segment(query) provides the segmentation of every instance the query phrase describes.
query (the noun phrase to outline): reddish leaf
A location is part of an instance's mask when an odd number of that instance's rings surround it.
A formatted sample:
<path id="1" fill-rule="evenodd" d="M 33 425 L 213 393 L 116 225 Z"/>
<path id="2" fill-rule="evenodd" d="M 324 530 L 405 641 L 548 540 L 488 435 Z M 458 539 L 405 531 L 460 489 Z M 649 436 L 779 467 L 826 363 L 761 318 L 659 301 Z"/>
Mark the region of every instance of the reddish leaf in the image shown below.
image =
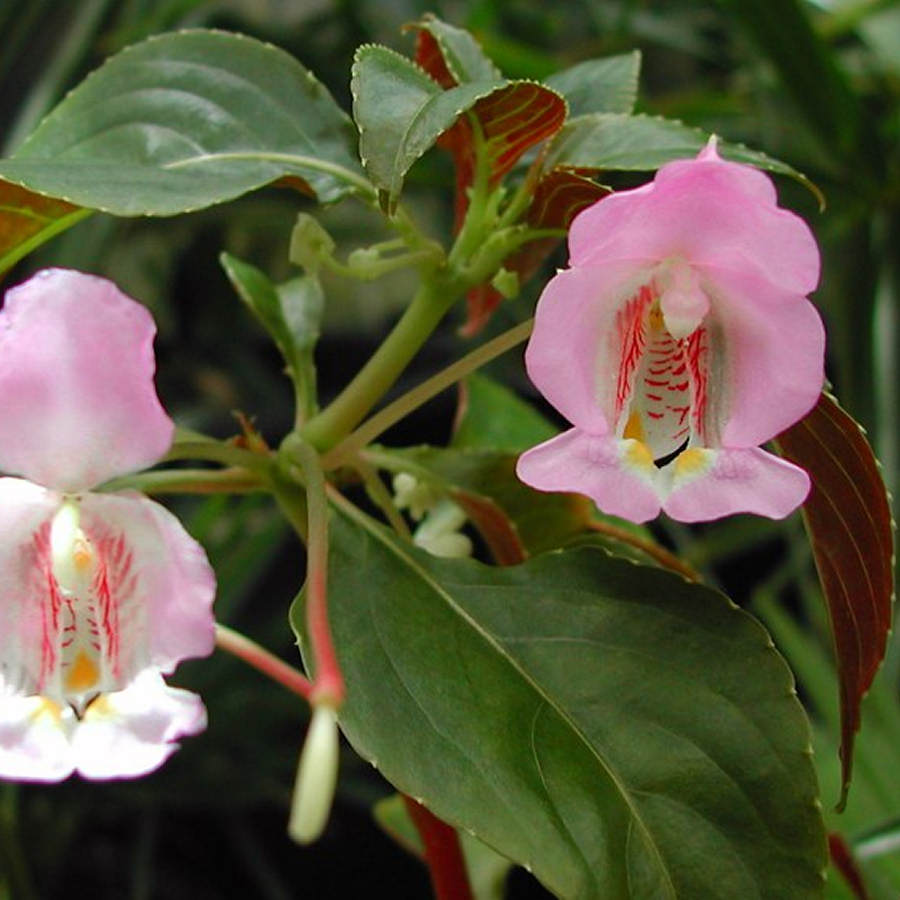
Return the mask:
<path id="1" fill-rule="evenodd" d="M 871 684 L 884 655 L 890 626 L 893 594 L 893 555 L 892 522 L 887 493 L 875 457 L 858 424 L 829 395 L 823 394 L 817 406 L 802 420 L 776 439 L 783 456 L 808 470 L 814 485 L 803 511 L 832 625 L 840 683 L 842 787 L 839 808 L 845 804 L 851 776 L 853 742 L 860 725 L 860 703 Z"/>
<path id="2" fill-rule="evenodd" d="M 529 554 L 523 545 L 517 530 L 507 514 L 491 499 L 474 493 L 456 489 L 451 492 L 453 499 L 465 512 L 467 516 L 475 525 L 487 545 L 493 559 L 499 565 L 515 565 L 525 561 Z"/>
<path id="3" fill-rule="evenodd" d="M 427 28 L 422 28 L 417 32 L 416 43 L 415 60 L 420 67 L 445 89 L 453 87 L 458 83 L 446 65 L 443 52 L 435 36 Z"/>
<path id="4" fill-rule="evenodd" d="M 829 855 L 832 863 L 841 875 L 852 891 L 857 900 L 869 900 L 869 894 L 865 885 L 862 874 L 851 850 L 841 835 L 832 831 L 828 836 Z"/>
<path id="5" fill-rule="evenodd" d="M 46 197 L 9 182 L 0 181 L 0 273 L 5 272 L 27 252 L 65 229 L 90 213 L 63 200 Z"/>
<path id="6" fill-rule="evenodd" d="M 574 171 L 558 169 L 547 174 L 538 184 L 527 217 L 528 224 L 535 228 L 568 228 L 575 215 L 607 194 L 608 190 Z M 485 284 L 473 289 L 467 296 L 467 320 L 459 332 L 467 338 L 476 335 L 485 325 L 503 297 L 491 284 Z M 518 274 L 520 283 L 524 283 L 532 277 L 545 259 L 558 243 L 557 238 L 548 238 L 530 242 L 505 261 L 504 267 Z"/>

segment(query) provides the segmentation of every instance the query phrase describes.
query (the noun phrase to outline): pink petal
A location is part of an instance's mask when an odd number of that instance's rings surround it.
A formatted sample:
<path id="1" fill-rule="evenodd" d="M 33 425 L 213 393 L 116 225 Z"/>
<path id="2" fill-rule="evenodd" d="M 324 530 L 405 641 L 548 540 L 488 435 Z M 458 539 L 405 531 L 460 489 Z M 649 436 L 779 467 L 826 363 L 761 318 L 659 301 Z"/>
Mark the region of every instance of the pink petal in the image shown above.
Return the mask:
<path id="1" fill-rule="evenodd" d="M 82 528 L 98 548 L 107 568 L 116 623 L 121 675 L 127 681 L 140 669 L 149 665 L 168 673 L 184 658 L 208 656 L 214 648 L 214 620 L 211 607 L 215 592 L 215 577 L 201 546 L 189 536 L 177 518 L 158 504 L 136 494 L 111 494 L 89 493 L 81 498 Z"/>
<path id="2" fill-rule="evenodd" d="M 806 471 L 758 448 L 713 450 L 704 448 L 694 448 L 683 452 L 667 469 L 671 469 L 672 483 L 671 491 L 662 508 L 671 518 L 685 522 L 707 521 L 738 513 L 751 513 L 777 519 L 787 516 L 803 503 L 810 489 L 810 481 Z"/>
<path id="3" fill-rule="evenodd" d="M 176 738 L 200 733 L 206 726 L 206 713 L 199 696 L 184 690 L 168 687 L 156 671 L 147 670 L 123 691 L 102 695 L 88 706 L 72 737 L 72 754 L 77 770 L 83 777 L 93 780 L 137 777 L 155 770 L 177 749 Z"/>
<path id="4" fill-rule="evenodd" d="M 107 280 L 66 269 L 46 269 L 8 292 L 0 318 L 0 468 L 62 491 L 75 492 L 156 462 L 170 447 L 174 426 L 159 403 L 152 381 L 155 367 L 152 345 L 155 327 L 149 313 Z"/>
<path id="5" fill-rule="evenodd" d="M 50 521 L 61 503 L 61 497 L 23 479 L 0 478 L 0 637 L 0 672 L 8 688 L 16 693 L 25 695 L 42 693 L 56 669 L 56 643 L 54 599 L 48 573 L 42 562 L 45 555 L 42 550 L 48 540 Z"/>
<path id="6" fill-rule="evenodd" d="M 722 364 L 713 357 L 710 381 L 727 395 L 712 414 L 720 418 L 710 432 L 721 435 L 721 443 L 727 447 L 755 447 L 769 440 L 803 417 L 818 401 L 824 382 L 825 329 L 816 308 L 804 298 L 787 296 L 765 280 L 750 274 L 721 269 L 707 269 L 701 271 L 705 289 L 712 299 L 713 314 L 710 332 L 720 336 L 718 346 L 714 339 L 713 353 L 723 353 Z"/>
<path id="7" fill-rule="evenodd" d="M 60 708 L 38 696 L 25 697 L 5 695 L 0 688 L 0 778 L 36 782 L 56 782 L 67 778 L 75 768 L 68 735 L 75 725 L 75 716 L 70 708 Z"/>
<path id="8" fill-rule="evenodd" d="M 820 263 L 816 242 L 807 224 L 795 214 L 776 206 L 774 189 L 768 176 L 748 166 L 709 158 L 674 162 L 662 167 L 653 182 L 635 190 L 614 193 L 584 210 L 573 221 L 569 236 L 570 266 L 605 264 L 614 260 L 635 260 L 657 262 L 676 256 L 693 265 L 715 266 L 751 272 L 792 294 L 805 295 L 814 290 L 818 282 Z"/>
<path id="9" fill-rule="evenodd" d="M 537 305 L 534 328 L 525 353 L 526 366 L 530 379 L 551 404 L 574 425 L 593 434 L 604 434 L 615 427 L 617 414 L 617 394 L 626 340 L 622 319 L 629 302 L 634 301 L 650 273 L 646 267 L 632 263 L 615 262 L 605 266 L 577 268 L 559 272 L 546 286 Z"/>
<path id="10" fill-rule="evenodd" d="M 541 491 L 573 491 L 590 497 L 603 512 L 637 522 L 643 522 L 657 517 L 661 505 L 657 487 L 657 470 L 646 448 L 634 440 L 618 441 L 608 437 L 594 436 L 577 429 L 572 429 L 525 452 L 518 460 L 516 473 L 523 482 Z"/>

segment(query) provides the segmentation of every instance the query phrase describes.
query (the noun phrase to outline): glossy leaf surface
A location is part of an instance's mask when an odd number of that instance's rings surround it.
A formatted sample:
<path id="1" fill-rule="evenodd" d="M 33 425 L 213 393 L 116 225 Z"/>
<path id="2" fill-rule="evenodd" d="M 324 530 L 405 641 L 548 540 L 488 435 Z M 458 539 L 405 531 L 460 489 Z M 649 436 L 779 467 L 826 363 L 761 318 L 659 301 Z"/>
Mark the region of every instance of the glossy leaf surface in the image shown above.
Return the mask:
<path id="1" fill-rule="evenodd" d="M 420 799 L 445 821 L 468 829 L 506 856 L 526 865 L 558 896 L 570 898 L 778 897 L 799 900 L 822 897 L 825 842 L 810 756 L 808 725 L 792 689 L 791 674 L 759 624 L 718 594 L 656 569 L 639 567 L 590 549 L 549 554 L 511 568 L 490 568 L 468 560 L 440 560 L 422 553 L 343 504 L 331 525 L 331 620 L 349 691 L 340 723 L 353 746 L 403 792 Z M 300 603 L 292 613 L 295 629 L 303 627 Z"/>
<path id="2" fill-rule="evenodd" d="M 0 162 L 0 176 L 30 189 L 86 207 L 125 216 L 178 214 L 228 200 L 289 175 L 301 179 L 307 191 L 323 202 L 336 200 L 354 190 L 372 193 L 356 159 L 354 127 L 323 86 L 299 62 L 277 48 L 243 36 L 215 31 L 194 30 L 165 34 L 130 47 L 110 59 L 65 98 L 22 145 L 12 159 Z"/>
<path id="3" fill-rule="evenodd" d="M 778 437 L 776 442 L 783 456 L 808 470 L 813 486 L 803 512 L 831 621 L 837 657 L 841 715 L 842 804 L 846 798 L 852 772 L 853 742 L 860 725 L 860 705 L 883 659 L 891 623 L 893 595 L 893 526 L 887 493 L 874 455 L 858 424 L 825 393 L 817 405 L 805 418 Z"/>

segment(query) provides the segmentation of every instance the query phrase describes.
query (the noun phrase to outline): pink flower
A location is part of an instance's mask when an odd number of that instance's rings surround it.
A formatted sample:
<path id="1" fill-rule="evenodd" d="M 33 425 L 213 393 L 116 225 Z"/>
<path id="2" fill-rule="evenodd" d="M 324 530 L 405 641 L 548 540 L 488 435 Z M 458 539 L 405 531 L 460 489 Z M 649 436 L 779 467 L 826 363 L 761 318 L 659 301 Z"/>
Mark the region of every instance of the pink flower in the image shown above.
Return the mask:
<path id="1" fill-rule="evenodd" d="M 206 724 L 205 710 L 197 695 L 167 686 L 162 677 L 185 658 L 210 654 L 214 644 L 214 625 L 211 610 L 216 581 L 202 549 L 163 507 L 135 493 L 90 493 L 89 489 L 108 479 L 152 464 L 169 449 L 174 425 L 161 407 L 153 386 L 155 326 L 148 312 L 104 279 L 60 269 L 43 271 L 7 293 L 0 319 L 0 469 L 18 476 L 0 479 L 0 777 L 40 781 L 62 780 L 75 771 L 90 779 L 134 777 L 154 770 L 176 749 L 175 738 L 200 732 Z"/>
<path id="2" fill-rule="evenodd" d="M 773 182 L 758 170 L 719 159 L 713 139 L 697 158 L 662 166 L 652 183 L 604 198 L 574 219 L 569 239 L 571 267 L 556 274 L 539 299 L 533 333 L 526 352 L 526 366 L 532 382 L 575 427 L 521 455 L 516 472 L 525 483 L 543 491 L 576 491 L 590 496 L 603 511 L 641 523 L 663 511 L 675 519 L 691 523 L 745 511 L 780 519 L 799 506 L 809 491 L 809 478 L 803 470 L 758 448 L 804 416 L 818 400 L 823 384 L 824 331 L 819 315 L 806 297 L 819 282 L 819 254 L 811 231 L 798 216 L 777 206 Z"/>

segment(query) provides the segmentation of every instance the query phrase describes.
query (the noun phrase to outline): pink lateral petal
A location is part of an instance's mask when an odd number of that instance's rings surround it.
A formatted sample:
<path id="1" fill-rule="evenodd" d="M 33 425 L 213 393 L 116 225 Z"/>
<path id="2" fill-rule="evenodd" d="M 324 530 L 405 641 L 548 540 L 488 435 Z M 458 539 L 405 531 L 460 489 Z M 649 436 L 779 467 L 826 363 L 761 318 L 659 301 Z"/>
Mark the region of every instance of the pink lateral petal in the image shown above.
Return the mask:
<path id="1" fill-rule="evenodd" d="M 658 262 L 670 257 L 679 257 L 690 264 L 723 267 L 753 273 L 792 294 L 804 296 L 816 288 L 821 264 L 815 239 L 806 223 L 792 212 L 776 206 L 773 186 L 769 177 L 749 166 L 713 159 L 676 161 L 660 168 L 653 182 L 634 190 L 614 193 L 581 212 L 573 221 L 569 237 L 571 266 L 597 265 L 624 259 Z"/>
<path id="2" fill-rule="evenodd" d="M 712 377 L 725 389 L 728 398 L 718 406 L 723 418 L 711 431 L 721 435 L 721 443 L 727 447 L 755 447 L 771 439 L 803 417 L 818 401 L 824 382 L 825 333 L 821 318 L 813 305 L 805 298 L 787 295 L 753 274 L 713 268 L 700 270 L 705 289 L 712 299 L 711 332 L 720 334 L 724 348 L 723 369 L 715 372 L 716 360 L 712 360 Z"/>
<path id="3" fill-rule="evenodd" d="M 70 708 L 61 709 L 36 696 L 25 697 L 5 694 L 0 685 L 0 779 L 36 782 L 58 782 L 71 775 L 75 767 L 68 736 L 75 725 L 75 716 Z"/>
<path id="4" fill-rule="evenodd" d="M 64 492 L 85 490 L 115 476 L 134 471 L 156 462 L 170 447 L 174 426 L 158 401 L 153 382 L 155 363 L 153 353 L 154 324 L 149 312 L 105 279 L 65 269 L 48 269 L 7 292 L 0 318 L 0 468 Z"/>
<path id="5" fill-rule="evenodd" d="M 616 262 L 605 266 L 576 268 L 560 272 L 546 285 L 537 305 L 534 328 L 525 353 L 526 366 L 530 379 L 551 404 L 574 425 L 593 434 L 605 433 L 615 427 L 617 389 L 623 356 L 623 339 L 616 321 L 629 301 L 637 295 L 650 273 L 640 264 Z"/>
<path id="6" fill-rule="evenodd" d="M 144 666 L 151 665 L 169 674 L 182 659 L 209 655 L 214 647 L 214 620 L 211 607 L 215 593 L 215 577 L 202 547 L 188 535 L 177 518 L 157 503 L 134 493 L 105 494 L 93 493 L 82 497 L 82 528 L 100 549 L 111 578 L 110 592 L 117 615 L 123 679 L 128 679 Z"/>
<path id="7" fill-rule="evenodd" d="M 78 772 L 85 778 L 95 780 L 139 777 L 155 770 L 179 747 L 174 741 L 180 737 L 194 735 L 206 728 L 206 713 L 200 697 L 190 692 L 168 686 L 157 672 L 148 669 L 124 690 L 102 695 L 88 706 L 72 737 L 72 755 Z"/>
<path id="8" fill-rule="evenodd" d="M 810 478 L 804 470 L 759 448 L 745 449 L 718 449 L 695 448 L 686 451 L 665 469 L 672 469 L 672 486 L 670 494 L 663 504 L 663 509 L 671 518 L 685 522 L 707 521 L 738 513 L 751 513 L 777 519 L 786 517 L 803 503 L 810 489 Z"/>
<path id="9" fill-rule="evenodd" d="M 56 635 L 54 623 L 54 599 L 49 577 L 46 549 L 51 519 L 62 501 L 58 495 L 23 479 L 0 478 L 0 636 L 0 675 L 10 690 L 23 695 L 40 693 L 50 686 L 56 669 Z"/>
<path id="10" fill-rule="evenodd" d="M 661 505 L 656 486 L 657 471 L 647 450 L 632 440 L 620 441 L 607 437 L 590 435 L 577 429 L 572 429 L 527 451 L 519 458 L 516 471 L 521 481 L 541 491 L 573 491 L 590 497 L 603 512 L 639 523 L 657 517 Z"/>

